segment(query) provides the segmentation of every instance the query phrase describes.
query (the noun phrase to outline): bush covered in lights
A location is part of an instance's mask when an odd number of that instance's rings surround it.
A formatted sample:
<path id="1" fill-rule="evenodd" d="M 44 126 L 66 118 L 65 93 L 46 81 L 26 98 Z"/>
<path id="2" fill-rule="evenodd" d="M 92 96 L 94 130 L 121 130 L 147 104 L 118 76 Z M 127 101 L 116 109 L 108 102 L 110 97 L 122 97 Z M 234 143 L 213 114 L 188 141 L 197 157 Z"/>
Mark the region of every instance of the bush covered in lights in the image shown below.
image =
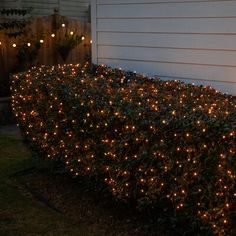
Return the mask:
<path id="1" fill-rule="evenodd" d="M 232 223 L 235 218 L 236 192 L 235 188 L 236 164 L 236 99 L 231 96 L 221 94 L 209 87 L 189 85 L 176 81 L 162 81 L 158 79 L 153 79 L 137 74 L 103 66 L 94 66 L 67 65 L 63 66 L 33 68 L 29 71 L 13 76 L 12 95 L 13 109 L 23 133 L 30 143 L 31 147 L 49 158 L 62 161 L 74 176 L 85 176 L 103 182 L 114 196 L 122 200 L 134 203 L 140 208 L 158 208 L 163 220 L 168 219 L 174 226 L 176 219 L 181 219 L 182 223 L 197 231 L 207 230 L 217 235 L 232 235 L 233 228 Z"/>

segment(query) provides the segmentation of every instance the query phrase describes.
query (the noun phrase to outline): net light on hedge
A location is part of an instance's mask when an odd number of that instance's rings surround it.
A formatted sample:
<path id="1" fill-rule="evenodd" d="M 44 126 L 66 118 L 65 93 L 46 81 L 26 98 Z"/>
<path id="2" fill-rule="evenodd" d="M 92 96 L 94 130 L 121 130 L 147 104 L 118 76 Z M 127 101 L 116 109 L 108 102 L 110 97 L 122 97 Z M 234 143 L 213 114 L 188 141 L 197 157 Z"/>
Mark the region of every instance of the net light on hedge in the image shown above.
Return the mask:
<path id="1" fill-rule="evenodd" d="M 133 72 L 127 73 L 102 66 L 95 66 L 91 73 L 89 66 L 85 67 L 66 65 L 52 68 L 46 67 L 35 68 L 28 72 L 22 73 L 14 78 L 13 88 L 14 94 L 13 109 L 29 140 L 36 140 L 32 143 L 52 158 L 57 157 L 61 158 L 72 175 L 99 176 L 113 194 L 123 200 L 133 196 L 151 206 L 160 196 L 179 212 L 188 210 L 195 213 L 194 217 L 207 223 L 215 230 L 225 230 L 231 222 L 231 217 L 228 213 L 231 209 L 236 197 L 234 186 L 235 173 L 234 169 L 235 165 L 236 142 L 235 138 L 236 128 L 234 123 L 236 115 L 235 98 L 220 94 L 209 88 L 183 84 L 177 81 L 168 82 L 149 79 Z M 223 214 L 216 217 L 214 210 L 207 202 L 210 197 L 216 206 Z M 53 117 L 50 109 L 39 109 L 38 105 L 45 106 L 45 100 L 50 108 L 54 110 Z M 52 139 L 52 135 L 63 134 Z M 224 128 L 225 122 L 228 126 Z M 201 197 L 206 194 L 206 198 Z"/>

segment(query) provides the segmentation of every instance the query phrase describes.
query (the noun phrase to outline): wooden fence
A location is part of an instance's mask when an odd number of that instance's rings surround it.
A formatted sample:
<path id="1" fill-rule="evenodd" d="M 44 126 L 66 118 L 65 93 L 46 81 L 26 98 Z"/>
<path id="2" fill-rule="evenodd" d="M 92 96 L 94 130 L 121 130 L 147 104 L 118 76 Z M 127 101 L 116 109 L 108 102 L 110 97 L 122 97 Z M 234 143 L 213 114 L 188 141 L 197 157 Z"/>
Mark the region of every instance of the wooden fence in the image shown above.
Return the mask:
<path id="1" fill-rule="evenodd" d="M 21 46 L 26 44 L 29 48 L 36 44 L 41 47 L 37 50 L 37 55 L 34 61 L 35 65 L 45 64 L 46 65 L 52 65 L 64 63 L 83 63 L 86 61 L 90 60 L 91 54 L 91 42 L 90 23 L 86 22 L 81 22 L 77 20 L 71 19 L 55 14 L 54 15 L 46 17 L 37 18 L 33 20 L 29 26 L 27 26 L 27 30 L 26 35 L 15 38 L 10 38 L 5 35 L 3 31 L 0 31 L 0 77 L 9 73 L 14 72 L 14 70 L 24 70 L 24 66 L 28 65 L 22 65 L 22 68 L 19 68 L 19 64 L 21 64 L 21 61 L 17 60 L 17 54 Z M 65 62 L 58 52 L 57 48 L 58 42 L 62 42 L 66 34 L 73 35 L 83 35 L 83 41 L 73 49 L 70 52 Z"/>

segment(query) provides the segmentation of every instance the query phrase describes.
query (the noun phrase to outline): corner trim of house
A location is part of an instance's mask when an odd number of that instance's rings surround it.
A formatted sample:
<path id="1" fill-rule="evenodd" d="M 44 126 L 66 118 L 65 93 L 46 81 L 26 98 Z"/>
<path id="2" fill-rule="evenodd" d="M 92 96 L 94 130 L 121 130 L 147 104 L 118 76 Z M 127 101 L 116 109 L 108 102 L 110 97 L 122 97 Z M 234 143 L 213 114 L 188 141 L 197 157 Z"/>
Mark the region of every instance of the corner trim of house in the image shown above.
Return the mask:
<path id="1" fill-rule="evenodd" d="M 92 37 L 92 63 L 97 64 L 98 64 L 98 54 L 97 37 L 97 0 L 91 0 L 91 25 L 92 33 L 91 31 Z"/>

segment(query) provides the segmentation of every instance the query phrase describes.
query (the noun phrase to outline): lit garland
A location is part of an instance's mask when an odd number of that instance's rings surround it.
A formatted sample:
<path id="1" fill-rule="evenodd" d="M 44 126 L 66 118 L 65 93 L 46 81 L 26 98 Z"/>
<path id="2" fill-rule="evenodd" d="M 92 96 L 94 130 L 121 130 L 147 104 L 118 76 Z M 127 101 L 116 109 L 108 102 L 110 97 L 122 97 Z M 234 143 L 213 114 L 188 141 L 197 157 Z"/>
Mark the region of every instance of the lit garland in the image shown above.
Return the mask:
<path id="1" fill-rule="evenodd" d="M 20 42 L 20 46 L 26 45 L 30 47 L 32 43 L 35 43 L 35 39 L 34 42 L 30 42 L 29 39 L 27 43 L 24 42 L 23 44 L 21 43 Z M 77 36 L 79 37 L 78 40 L 84 41 L 85 39 L 85 38 L 84 34 L 79 35 L 81 36 Z M 41 45 L 42 43 L 43 45 L 44 41 L 43 37 L 42 37 L 38 40 Z M 12 42 L 12 47 L 15 48 L 19 46 L 19 45 L 14 42 L 13 44 Z M 55 39 L 56 35 L 55 33 L 51 33 L 50 35 L 53 39 L 54 37 Z M 66 26 L 65 22 L 64 24 L 63 22 L 61 25 L 62 28 L 65 28 Z M 71 31 L 70 30 L 69 35 L 73 36 L 71 35 L 74 35 L 74 33 L 75 32 Z M 92 40 L 90 40 L 90 44 L 92 44 Z M 0 42 L 0 45 L 2 45 L 2 42 Z M 61 39 L 60 37 L 59 41 Z"/>
<path id="2" fill-rule="evenodd" d="M 18 74 L 13 77 L 12 96 L 13 109 L 23 133 L 29 141 L 33 149 L 42 152 L 52 159 L 60 159 L 75 176 L 82 175 L 93 177 L 104 181 L 114 195 L 123 200 L 135 200 L 141 206 L 155 206 L 162 198 L 172 206 L 176 215 L 188 212 L 184 217 L 191 217 L 208 224 L 216 235 L 230 235 L 234 218 L 236 192 L 235 188 L 236 166 L 235 156 L 236 148 L 236 100 L 232 96 L 220 94 L 210 87 L 188 85 L 178 81 L 163 81 L 146 77 L 135 73 L 99 66 L 90 68 L 87 63 L 85 66 L 71 65 L 33 68 L 27 72 Z"/>

